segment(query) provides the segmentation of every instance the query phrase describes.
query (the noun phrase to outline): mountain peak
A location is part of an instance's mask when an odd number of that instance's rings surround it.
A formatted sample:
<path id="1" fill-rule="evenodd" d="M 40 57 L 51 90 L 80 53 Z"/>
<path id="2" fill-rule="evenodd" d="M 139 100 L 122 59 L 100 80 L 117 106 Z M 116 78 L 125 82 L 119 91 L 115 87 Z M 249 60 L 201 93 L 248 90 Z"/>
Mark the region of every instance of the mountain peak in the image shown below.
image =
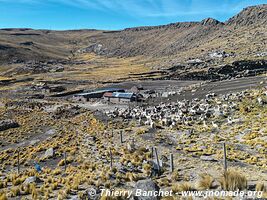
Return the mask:
<path id="1" fill-rule="evenodd" d="M 213 26 L 219 24 L 223 24 L 221 22 L 213 18 L 205 18 L 207 19 L 203 19 L 201 22 L 202 25 L 209 25 Z"/>
<path id="2" fill-rule="evenodd" d="M 267 22 L 267 4 L 261 4 L 263 5 L 251 6 L 245 8 L 239 13 L 231 18 L 226 22 L 226 24 L 236 26 L 245 26 L 255 24 L 262 24 Z"/>

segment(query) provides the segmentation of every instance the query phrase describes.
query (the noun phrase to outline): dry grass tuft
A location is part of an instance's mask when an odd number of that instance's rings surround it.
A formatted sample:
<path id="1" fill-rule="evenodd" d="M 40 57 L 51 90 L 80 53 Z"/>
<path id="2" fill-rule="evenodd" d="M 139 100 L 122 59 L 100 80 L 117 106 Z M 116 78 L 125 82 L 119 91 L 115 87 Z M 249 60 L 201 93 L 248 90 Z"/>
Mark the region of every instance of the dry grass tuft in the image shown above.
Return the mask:
<path id="1" fill-rule="evenodd" d="M 198 181 L 196 185 L 197 189 L 202 190 L 211 189 L 214 187 L 213 182 L 214 184 L 214 179 L 211 175 L 204 173 L 206 174 L 202 174 L 200 175 L 200 179 Z"/>
<path id="2" fill-rule="evenodd" d="M 171 179 L 174 181 L 178 181 L 180 177 L 179 173 L 176 169 L 171 175 Z"/>
<path id="3" fill-rule="evenodd" d="M 243 190 L 247 188 L 247 180 L 245 176 L 236 171 L 232 170 L 228 170 L 225 174 L 223 174 L 219 181 L 221 185 L 221 187 L 225 190 L 234 191 L 239 190 Z"/>
<path id="4" fill-rule="evenodd" d="M 267 186 L 265 186 L 265 184 L 261 182 L 260 182 L 256 184 L 256 186 L 255 190 L 258 191 L 267 192 Z"/>
<path id="5" fill-rule="evenodd" d="M 171 188 L 174 194 L 175 193 L 185 191 L 193 191 L 195 190 L 192 185 L 188 182 L 184 182 L 179 184 L 177 183 L 173 184 Z"/>
<path id="6" fill-rule="evenodd" d="M 6 197 L 6 193 L 0 193 L 0 200 L 8 200 L 7 195 Z"/>
<path id="7" fill-rule="evenodd" d="M 16 197 L 16 196 L 20 195 L 20 191 L 19 187 L 13 187 L 10 189 L 12 197 Z"/>
<path id="8" fill-rule="evenodd" d="M 195 190 L 192 185 L 188 182 L 183 182 L 185 183 L 181 183 L 180 186 L 180 191 L 191 191 Z"/>

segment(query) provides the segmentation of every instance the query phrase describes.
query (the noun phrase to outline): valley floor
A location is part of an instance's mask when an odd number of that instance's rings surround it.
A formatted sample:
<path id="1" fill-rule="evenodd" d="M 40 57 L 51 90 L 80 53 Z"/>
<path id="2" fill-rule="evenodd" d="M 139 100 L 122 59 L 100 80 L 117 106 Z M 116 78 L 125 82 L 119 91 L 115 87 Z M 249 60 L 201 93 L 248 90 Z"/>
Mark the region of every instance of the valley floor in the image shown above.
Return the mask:
<path id="1" fill-rule="evenodd" d="M 226 142 L 228 170 L 233 179 L 242 180 L 234 184 L 234 189 L 261 190 L 266 191 L 267 178 L 266 174 L 267 166 L 266 148 L 267 128 L 267 110 L 266 76 L 207 83 L 193 82 L 193 85 L 182 83 L 178 87 L 175 81 L 149 82 L 142 82 L 142 86 L 153 88 L 157 90 L 176 89 L 184 88 L 179 95 L 166 98 L 156 98 L 154 102 L 143 108 L 139 105 L 131 105 L 111 106 L 103 104 L 104 109 L 99 109 L 101 104 L 89 105 L 89 103 L 77 103 L 58 98 L 43 100 L 23 100 L 18 97 L 12 98 L 12 92 L 0 100 L 0 121 L 12 120 L 19 125 L 15 128 L 2 126 L 0 133 L 1 148 L 0 157 L 0 197 L 11 199 L 47 199 L 86 198 L 89 188 L 96 189 L 98 197 L 100 188 L 123 190 L 133 190 L 138 181 L 152 179 L 161 189 L 179 192 L 187 190 L 226 190 L 230 189 L 225 183 L 228 179 L 224 176 L 223 151 L 223 143 Z M 151 113 L 152 124 L 147 122 L 147 117 L 151 109 L 159 109 L 158 113 L 169 113 L 174 123 L 168 124 L 156 113 Z M 192 114 L 194 109 L 200 109 L 202 105 L 208 107 L 211 113 L 202 119 L 202 115 Z M 159 176 L 152 176 L 157 168 L 157 161 L 154 149 L 152 154 L 152 148 L 156 148 L 160 163 L 161 171 Z M 170 172 L 170 156 L 172 152 L 174 163 L 174 171 Z M 130 87 L 132 83 L 122 83 L 114 86 Z M 42 171 L 37 173 L 35 163 L 41 165 Z M 138 118 L 138 113 L 144 111 L 148 114 L 143 117 Z M 169 199 L 180 199 L 181 195 L 175 195 Z M 215 92 L 218 96 L 207 97 L 207 95 Z M 185 107 L 187 111 L 181 112 Z M 215 110 L 219 107 L 219 113 Z M 34 180 L 28 178 L 37 177 Z"/>

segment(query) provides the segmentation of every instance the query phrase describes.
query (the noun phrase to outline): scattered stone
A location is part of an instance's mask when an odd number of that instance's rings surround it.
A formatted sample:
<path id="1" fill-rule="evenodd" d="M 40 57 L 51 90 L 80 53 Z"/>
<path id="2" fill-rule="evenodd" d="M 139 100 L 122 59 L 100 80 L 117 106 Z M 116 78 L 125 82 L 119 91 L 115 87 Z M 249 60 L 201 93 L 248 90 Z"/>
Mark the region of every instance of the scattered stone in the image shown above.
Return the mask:
<path id="1" fill-rule="evenodd" d="M 54 149 L 52 148 L 50 148 L 46 150 L 44 157 L 46 158 L 50 158 L 54 156 Z"/>
<path id="2" fill-rule="evenodd" d="M 5 104 L 1 102 L 0 103 L 0 107 L 5 107 Z"/>
<path id="3" fill-rule="evenodd" d="M 34 145 L 38 143 L 39 142 L 41 141 L 38 139 L 30 141 L 30 145 Z"/>
<path id="4" fill-rule="evenodd" d="M 133 140 L 130 141 L 132 142 L 127 143 L 127 150 L 132 153 L 133 152 L 135 151 L 135 145 Z"/>
<path id="5" fill-rule="evenodd" d="M 54 129 L 49 129 L 49 130 L 45 132 L 45 134 L 50 135 L 52 135 L 56 133 L 56 130 Z"/>
<path id="6" fill-rule="evenodd" d="M 257 52 L 256 57 L 262 57 L 267 56 L 267 52 L 260 52 L 262 53 L 258 53 Z"/>
<path id="7" fill-rule="evenodd" d="M 152 191 L 152 193 L 154 192 L 158 192 L 159 190 L 159 186 L 154 182 L 150 179 L 146 179 L 148 180 L 141 180 L 136 183 L 134 191 L 133 195 L 134 194 L 136 194 L 136 192 L 141 190 L 147 193 L 147 192 Z M 134 199 L 137 200 L 156 200 L 160 199 L 160 197 L 154 196 L 144 196 L 140 195 L 142 196 L 135 196 Z"/>
<path id="8" fill-rule="evenodd" d="M 28 41 L 20 43 L 20 45 L 28 46 L 32 46 L 34 43 L 31 41 Z"/>
<path id="9" fill-rule="evenodd" d="M 215 162 L 218 161 L 211 156 L 200 156 L 200 159 L 204 161 L 208 161 Z"/>
<path id="10" fill-rule="evenodd" d="M 40 178 L 39 180 L 39 178 L 35 176 L 32 176 L 27 178 L 26 179 L 23 183 L 24 184 L 28 185 L 26 184 L 37 183 L 41 183 L 42 182 Z"/>

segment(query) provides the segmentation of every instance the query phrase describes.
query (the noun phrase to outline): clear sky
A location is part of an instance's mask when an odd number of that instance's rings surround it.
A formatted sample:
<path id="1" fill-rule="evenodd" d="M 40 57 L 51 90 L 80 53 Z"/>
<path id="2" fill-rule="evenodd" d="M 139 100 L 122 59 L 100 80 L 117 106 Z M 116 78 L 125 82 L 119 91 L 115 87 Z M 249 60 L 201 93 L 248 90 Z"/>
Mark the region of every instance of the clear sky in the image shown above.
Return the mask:
<path id="1" fill-rule="evenodd" d="M 168 24 L 166 23 L 189 21 L 199 21 L 207 17 L 211 17 L 221 21 L 224 21 L 241 11 L 243 8 L 248 6 L 267 3 L 267 0 L 0 0 L 0 28 L 19 28 L 54 29 L 58 30 L 69 29 L 88 29 L 93 28 L 97 29 L 114 30 L 130 27 L 138 26 Z"/>

